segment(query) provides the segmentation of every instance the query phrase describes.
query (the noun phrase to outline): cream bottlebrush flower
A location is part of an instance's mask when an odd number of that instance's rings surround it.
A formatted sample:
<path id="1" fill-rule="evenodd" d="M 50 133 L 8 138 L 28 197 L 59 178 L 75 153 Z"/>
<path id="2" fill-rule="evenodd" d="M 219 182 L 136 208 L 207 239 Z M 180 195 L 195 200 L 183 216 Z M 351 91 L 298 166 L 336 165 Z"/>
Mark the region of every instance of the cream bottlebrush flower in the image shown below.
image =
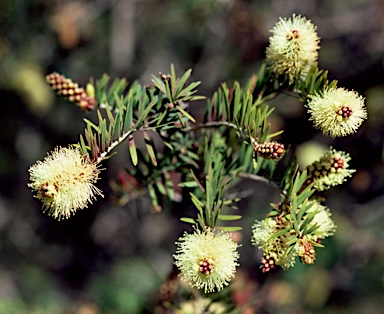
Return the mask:
<path id="1" fill-rule="evenodd" d="M 274 235 L 288 226 L 287 222 L 281 222 L 277 223 L 275 218 L 268 217 L 262 221 L 255 221 L 253 227 L 252 244 L 263 250 L 263 256 L 270 261 L 272 260 L 274 264 L 278 265 L 284 269 L 287 269 L 295 264 L 295 257 L 298 255 L 298 245 L 294 238 L 295 236 L 288 232 L 280 236 L 274 237 Z"/>
<path id="2" fill-rule="evenodd" d="M 356 171 L 353 169 L 348 169 L 349 165 L 348 163 L 351 159 L 349 155 L 345 152 L 336 150 L 331 147 L 325 151 L 323 156 L 321 157 L 319 161 L 316 161 L 307 167 L 308 178 L 306 184 L 314 182 L 314 186 L 318 191 L 322 191 L 328 189 L 333 186 L 339 185 L 346 181 L 346 179 L 352 175 Z"/>
<path id="3" fill-rule="evenodd" d="M 98 195 L 102 195 L 101 191 L 93 185 L 97 179 L 98 175 L 100 171 L 96 162 L 90 160 L 88 156 L 82 155 L 80 151 L 72 146 L 68 148 L 57 148 L 42 161 L 38 161 L 29 169 L 31 182 L 27 185 L 36 193 L 35 197 L 39 199 L 43 202 L 43 212 L 47 211 L 49 215 L 57 219 L 68 218 L 78 210 L 85 208 Z"/>
<path id="4" fill-rule="evenodd" d="M 233 241 L 228 233 L 214 231 L 210 227 L 203 231 L 197 230 L 192 234 L 185 233 L 176 243 L 178 248 L 174 256 L 175 260 L 175 265 L 180 269 L 182 278 L 190 283 L 190 285 L 199 289 L 203 289 L 206 294 L 216 290 L 219 291 L 229 284 L 230 281 L 234 276 L 238 263 L 239 255 L 237 251 L 237 242 Z"/>
<path id="5" fill-rule="evenodd" d="M 318 57 L 319 41 L 316 31 L 316 27 L 308 20 L 304 17 L 293 15 L 292 18 L 286 19 L 279 18 L 280 20 L 271 31 L 273 34 L 269 40 L 269 45 L 266 50 L 266 59 L 272 71 L 279 75 L 287 75 L 291 84 L 294 81 L 298 73 L 305 75 L 309 68 L 316 62 Z"/>
<path id="6" fill-rule="evenodd" d="M 338 88 L 334 87 L 325 90 L 322 94 L 318 94 L 310 96 L 310 100 L 307 105 L 308 111 L 311 115 L 310 119 L 314 122 L 315 127 L 321 130 L 325 135 L 329 135 L 333 138 L 340 137 L 355 133 L 362 123 L 367 117 L 367 112 L 364 103 L 364 98 L 354 91 L 350 91 L 343 88 Z"/>

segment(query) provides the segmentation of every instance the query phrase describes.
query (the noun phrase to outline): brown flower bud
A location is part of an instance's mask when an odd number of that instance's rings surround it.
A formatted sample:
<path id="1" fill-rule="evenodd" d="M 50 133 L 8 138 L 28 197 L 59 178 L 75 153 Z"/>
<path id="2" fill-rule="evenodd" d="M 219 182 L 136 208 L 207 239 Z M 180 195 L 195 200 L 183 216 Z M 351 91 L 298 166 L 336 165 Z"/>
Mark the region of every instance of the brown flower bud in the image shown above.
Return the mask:
<path id="1" fill-rule="evenodd" d="M 285 152 L 284 145 L 280 143 L 274 142 L 264 142 L 266 143 L 258 144 L 254 147 L 257 154 L 259 156 L 266 159 L 276 159 L 274 160 L 281 158 L 282 156 Z"/>
<path id="2" fill-rule="evenodd" d="M 273 257 L 269 256 L 266 256 L 262 257 L 261 262 L 260 268 L 264 274 L 265 273 L 270 272 L 271 270 L 275 268 L 275 262 L 273 258 Z"/>
<path id="3" fill-rule="evenodd" d="M 56 72 L 46 75 L 46 80 L 50 85 L 53 90 L 57 91 L 58 94 L 66 98 L 71 102 L 75 102 L 79 107 L 85 111 L 88 111 L 94 109 L 96 105 L 96 100 L 88 95 L 84 88 L 80 87 L 77 83 L 75 83 L 70 79 Z"/>
<path id="4" fill-rule="evenodd" d="M 316 253 L 314 248 L 312 244 L 304 240 L 302 240 L 300 244 L 299 255 L 300 255 L 300 259 L 303 264 L 308 264 L 306 265 L 313 264 L 316 256 Z"/>

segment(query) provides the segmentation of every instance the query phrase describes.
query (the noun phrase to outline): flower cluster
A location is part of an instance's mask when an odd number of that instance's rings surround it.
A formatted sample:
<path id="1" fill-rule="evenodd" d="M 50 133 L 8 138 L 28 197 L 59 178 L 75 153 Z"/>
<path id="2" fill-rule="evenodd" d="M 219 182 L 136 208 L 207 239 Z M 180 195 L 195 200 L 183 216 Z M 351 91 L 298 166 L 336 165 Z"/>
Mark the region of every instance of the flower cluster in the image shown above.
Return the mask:
<path id="1" fill-rule="evenodd" d="M 293 226 L 290 214 L 280 215 L 276 217 L 268 217 L 261 221 L 256 221 L 253 228 L 252 244 L 262 250 L 263 256 L 261 263 L 261 268 L 263 272 L 268 272 L 277 265 L 286 269 L 294 265 L 296 257 L 300 257 L 301 262 L 307 264 L 312 264 L 315 259 L 315 255 L 314 244 L 325 238 L 334 234 L 336 227 L 332 219 L 328 208 L 322 205 L 317 202 L 313 202 L 311 207 L 299 223 L 299 228 L 303 228 L 307 224 L 306 228 L 309 232 L 301 231 L 298 235 Z M 305 222 L 308 216 L 311 216 L 310 222 Z"/>
<path id="2" fill-rule="evenodd" d="M 356 93 L 355 91 L 349 91 L 343 88 L 328 88 L 323 93 L 310 96 L 310 100 L 307 105 L 308 111 L 311 115 L 310 119 L 314 122 L 315 127 L 321 130 L 325 135 L 329 135 L 333 138 L 340 137 L 355 133 L 362 123 L 367 117 L 367 112 L 364 103 L 364 98 Z"/>
<path id="3" fill-rule="evenodd" d="M 293 17 L 288 19 L 280 19 L 280 20 L 271 31 L 274 35 L 269 38 L 269 45 L 266 51 L 266 59 L 272 71 L 278 75 L 287 75 L 291 84 L 300 72 L 304 76 L 312 64 L 316 63 L 318 57 L 319 41 L 316 31 L 316 27 L 308 20 L 304 17 L 293 15 Z"/>
<path id="4" fill-rule="evenodd" d="M 323 156 L 321 157 L 319 161 L 314 161 L 311 165 L 307 167 L 308 178 L 306 182 L 307 185 L 314 182 L 314 186 L 318 191 L 322 191 L 328 189 L 333 186 L 341 184 L 356 171 L 353 169 L 348 169 L 349 165 L 348 163 L 351 159 L 349 155 L 345 152 L 336 150 L 331 147 L 325 151 Z"/>
<path id="5" fill-rule="evenodd" d="M 177 243 L 177 251 L 174 256 L 175 260 L 175 265 L 180 269 L 182 278 L 188 281 L 190 285 L 199 289 L 203 289 L 205 293 L 222 290 L 226 286 L 227 286 L 234 275 L 238 264 L 239 255 L 237 251 L 238 244 L 232 239 L 228 233 L 220 232 L 216 232 L 209 227 L 204 231 L 197 230 L 192 234 L 185 233 Z"/>
<path id="6" fill-rule="evenodd" d="M 68 218 L 78 210 L 85 208 L 98 195 L 102 195 L 101 191 L 94 185 L 100 171 L 96 162 L 90 160 L 88 156 L 82 155 L 80 151 L 72 146 L 68 148 L 57 148 L 42 161 L 38 161 L 29 169 L 31 182 L 27 185 L 36 193 L 35 197 L 39 199 L 43 202 L 43 211 L 48 211 L 48 214 L 57 219 Z"/>
<path id="7" fill-rule="evenodd" d="M 96 101 L 92 92 L 87 91 L 91 89 L 92 91 L 92 85 L 88 85 L 87 90 L 81 87 L 76 83 L 75 83 L 70 79 L 55 72 L 46 76 L 47 81 L 50 85 L 52 89 L 58 91 L 56 92 L 69 100 L 69 101 L 77 103 L 80 108 L 86 111 L 91 110 L 95 108 Z"/>

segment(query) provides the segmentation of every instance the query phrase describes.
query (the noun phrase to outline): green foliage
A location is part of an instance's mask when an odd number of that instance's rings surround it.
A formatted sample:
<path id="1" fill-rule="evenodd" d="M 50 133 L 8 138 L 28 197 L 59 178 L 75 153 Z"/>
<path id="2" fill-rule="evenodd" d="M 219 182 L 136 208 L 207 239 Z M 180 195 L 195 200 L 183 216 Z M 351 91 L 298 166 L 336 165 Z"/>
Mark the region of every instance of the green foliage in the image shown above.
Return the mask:
<path id="1" fill-rule="evenodd" d="M 224 212 L 223 209 L 236 209 L 234 203 L 240 199 L 229 200 L 224 197 L 226 189 L 235 185 L 240 177 L 246 177 L 257 180 L 270 182 L 281 187 L 282 202 L 289 210 L 292 227 L 298 234 L 312 231 L 307 229 L 313 214 L 306 215 L 311 203 L 309 199 L 313 193 L 312 186 L 304 186 L 307 176 L 305 172 L 300 173 L 293 153 L 279 161 L 264 159 L 254 153 L 256 145 L 277 137 L 282 131 L 270 134 L 270 124 L 266 121 L 273 111 L 266 103 L 288 87 L 304 101 L 308 95 L 328 86 L 333 86 L 336 82 L 329 83 L 326 77 L 327 73 L 313 66 L 304 80 L 297 80 L 292 88 L 270 72 L 264 63 L 258 74 L 251 77 L 242 88 L 237 81 L 229 88 L 224 82 L 207 103 L 203 125 L 196 124 L 195 118 L 187 111 L 190 102 L 205 98 L 197 95 L 196 88 L 201 82 L 187 83 L 191 74 L 191 69 L 178 78 L 172 65 L 169 75 L 152 76 L 153 86 L 142 86 L 137 82 L 132 83 L 129 87 L 125 79 L 116 79 L 110 84 L 110 78 L 105 75 L 95 83 L 95 98 L 98 105 L 97 114 L 99 123 L 95 124 L 86 118 L 85 140 L 81 135 L 78 146 L 84 154 L 90 153 L 92 158 L 100 161 L 111 156 L 114 148 L 123 141 L 128 140 L 132 166 L 127 168 L 118 181 L 112 183 L 117 203 L 123 204 L 147 191 L 155 211 L 161 210 L 166 199 L 175 202 L 189 194 L 197 212 L 196 218 L 182 216 L 181 221 L 198 225 L 202 228 L 219 226 L 228 231 L 241 230 L 240 226 L 224 225 L 231 221 L 239 220 L 242 216 Z M 136 142 L 138 138 L 143 138 L 145 146 L 139 148 Z M 282 209 L 276 206 L 270 215 L 280 214 Z M 154 144 L 154 131 L 161 140 L 161 144 Z M 299 223 L 304 216 L 304 223 Z M 276 169 L 283 170 L 275 173 Z"/>
<path id="2" fill-rule="evenodd" d="M 309 96 L 318 93 L 322 93 L 325 89 L 334 87 L 338 84 L 336 80 L 329 82 L 328 77 L 328 71 L 318 69 L 317 65 L 313 65 L 310 69 L 304 80 L 297 78 L 294 84 L 293 90 L 298 94 L 299 98 L 302 102 L 307 102 Z"/>
<path id="3" fill-rule="evenodd" d="M 187 70 L 179 79 L 172 64 L 169 75 L 152 76 L 153 85 L 143 86 L 136 81 L 130 85 L 123 79 L 115 79 L 111 84 L 109 77 L 105 75 L 94 83 L 97 123 L 84 118 L 86 128 L 77 146 L 84 155 L 89 155 L 98 163 L 112 156 L 114 147 L 127 140 L 131 164 L 120 173 L 118 180 L 111 183 L 117 205 L 123 205 L 146 194 L 150 199 L 153 212 L 160 212 L 171 202 L 182 202 L 194 210 L 192 215 L 182 213 L 180 220 L 204 231 L 218 229 L 230 232 L 241 230 L 241 216 L 236 205 L 241 199 L 235 191 L 239 181 L 245 178 L 270 184 L 280 191 L 281 203 L 273 205 L 266 222 L 256 222 L 254 229 L 255 244 L 260 245 L 264 253 L 263 271 L 269 271 L 274 262 L 285 269 L 293 265 L 296 256 L 300 256 L 302 263 L 311 264 L 315 258 L 313 246 L 321 246 L 318 240 L 333 234 L 335 227 L 328 215 L 327 209 L 318 204 L 313 198 L 314 190 L 306 171 L 300 171 L 292 148 L 285 149 L 284 145 L 275 141 L 283 131 L 271 132 L 271 125 L 268 121 L 274 110 L 267 104 L 282 93 L 290 95 L 306 103 L 310 96 L 336 85 L 336 81 L 328 82 L 327 71 L 319 70 L 316 65 L 312 66 L 304 78 L 301 72 L 294 81 L 283 75 L 275 75 L 266 64 L 262 64 L 258 74 L 252 76 L 242 87 L 238 81 L 229 86 L 224 82 L 207 102 L 204 120 L 199 123 L 189 110 L 190 103 L 206 98 L 196 94 L 200 82 L 189 82 L 192 70 Z M 214 261 L 210 257 L 199 262 L 205 273 L 211 271 Z M 318 221 L 322 219 L 329 225 L 324 230 Z"/>

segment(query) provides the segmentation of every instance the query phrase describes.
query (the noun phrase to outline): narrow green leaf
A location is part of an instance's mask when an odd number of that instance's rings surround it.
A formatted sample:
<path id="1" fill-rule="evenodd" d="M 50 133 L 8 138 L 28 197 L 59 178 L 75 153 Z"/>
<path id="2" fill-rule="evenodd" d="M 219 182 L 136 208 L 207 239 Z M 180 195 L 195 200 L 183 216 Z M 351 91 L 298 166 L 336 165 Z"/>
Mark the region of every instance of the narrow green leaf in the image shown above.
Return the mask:
<path id="1" fill-rule="evenodd" d="M 217 229 L 227 232 L 234 232 L 242 230 L 242 227 L 236 226 L 218 226 Z"/>
<path id="2" fill-rule="evenodd" d="M 168 99 L 170 103 L 174 103 L 174 102 L 170 88 L 169 83 L 168 79 L 167 81 L 166 79 L 165 84 L 166 94 Z"/>
<path id="3" fill-rule="evenodd" d="M 175 200 L 175 197 L 174 184 L 171 177 L 170 173 L 166 171 L 163 171 L 164 179 L 164 183 L 166 187 L 168 197 L 172 200 Z"/>
<path id="4" fill-rule="evenodd" d="M 286 229 L 280 230 L 280 231 L 273 234 L 268 240 L 269 241 L 273 239 L 284 235 L 290 231 L 292 229 L 289 226 L 285 228 Z"/>
<path id="5" fill-rule="evenodd" d="M 156 183 L 156 187 L 162 195 L 167 195 L 166 189 L 161 179 L 162 178 L 157 178 L 156 182 L 154 183 Z"/>
<path id="6" fill-rule="evenodd" d="M 274 133 L 270 134 L 268 134 L 266 138 L 269 139 L 277 136 L 283 133 L 284 131 L 285 130 L 281 130 Z"/>
<path id="7" fill-rule="evenodd" d="M 190 181 L 188 182 L 184 182 L 177 184 L 181 187 L 184 187 L 189 188 L 198 187 L 198 184 L 194 181 Z"/>
<path id="8" fill-rule="evenodd" d="M 158 203 L 157 195 L 154 187 L 152 183 L 148 183 L 147 189 L 148 187 L 148 193 L 151 199 L 151 202 L 153 207 L 158 207 L 159 204 Z"/>
<path id="9" fill-rule="evenodd" d="M 99 129 L 99 128 L 91 121 L 85 118 L 83 119 L 84 121 L 87 125 L 88 126 L 92 127 L 97 133 Z"/>
<path id="10" fill-rule="evenodd" d="M 203 214 L 203 207 L 204 207 L 202 202 L 192 193 L 190 193 L 191 199 L 193 203 L 200 213 L 202 216 Z"/>
<path id="11" fill-rule="evenodd" d="M 234 220 L 238 220 L 242 218 L 242 216 L 240 215 L 228 215 L 220 214 L 218 217 L 219 220 L 228 221 Z"/>
<path id="12" fill-rule="evenodd" d="M 181 221 L 192 224 L 196 224 L 196 223 L 195 219 L 186 217 L 184 217 L 180 218 Z"/>
<path id="13" fill-rule="evenodd" d="M 115 122 L 114 122 L 112 135 L 113 139 L 118 139 L 121 135 L 121 128 L 122 124 L 121 117 L 121 113 L 117 114 Z"/>
<path id="14" fill-rule="evenodd" d="M 196 121 L 192 116 L 178 105 L 177 104 L 176 109 L 179 111 L 187 118 L 191 121 L 195 123 Z"/>
<path id="15" fill-rule="evenodd" d="M 147 150 L 147 151 L 152 162 L 156 167 L 157 165 L 157 161 L 153 146 L 153 144 L 149 136 L 147 131 L 143 131 L 143 135 L 145 143 Z"/>
<path id="16" fill-rule="evenodd" d="M 194 89 L 202 83 L 199 81 L 195 81 L 197 82 L 193 82 L 186 87 L 180 91 L 179 95 L 179 99 L 181 98 L 185 98 L 191 96 L 198 91 Z M 196 95 L 195 97 L 197 97 Z M 199 97 L 201 97 L 200 95 Z"/>
<path id="17" fill-rule="evenodd" d="M 134 138 L 132 134 L 130 134 L 128 138 L 129 146 L 129 148 L 131 159 L 133 165 L 136 166 L 138 162 L 137 152 L 135 143 Z"/>
<path id="18" fill-rule="evenodd" d="M 184 86 L 186 82 L 190 76 L 192 71 L 193 70 L 189 69 L 183 75 L 179 81 L 178 84 L 177 88 L 174 94 L 175 98 L 177 99 Z"/>
<path id="19" fill-rule="evenodd" d="M 171 98 L 175 99 L 174 96 L 176 92 L 177 87 L 176 80 L 176 75 L 175 71 L 174 66 L 175 65 L 171 64 L 171 89 L 172 87 L 171 93 L 173 97 Z"/>
<path id="20" fill-rule="evenodd" d="M 105 110 L 107 114 L 108 119 L 110 124 L 114 124 L 115 120 L 113 116 L 111 110 L 111 108 L 108 104 L 105 109 Z M 115 99 L 119 97 L 118 96 L 115 92 L 114 97 Z"/>
<path id="21" fill-rule="evenodd" d="M 143 112 L 138 120 L 135 125 L 136 128 L 139 128 L 141 124 L 147 117 L 150 111 L 156 103 L 154 102 L 150 103 L 145 109 L 144 112 Z"/>
<path id="22" fill-rule="evenodd" d="M 124 120 L 124 131 L 127 131 L 132 129 L 133 113 L 133 107 L 132 98 L 128 103 L 126 107 L 126 112 L 123 114 L 125 115 Z"/>

